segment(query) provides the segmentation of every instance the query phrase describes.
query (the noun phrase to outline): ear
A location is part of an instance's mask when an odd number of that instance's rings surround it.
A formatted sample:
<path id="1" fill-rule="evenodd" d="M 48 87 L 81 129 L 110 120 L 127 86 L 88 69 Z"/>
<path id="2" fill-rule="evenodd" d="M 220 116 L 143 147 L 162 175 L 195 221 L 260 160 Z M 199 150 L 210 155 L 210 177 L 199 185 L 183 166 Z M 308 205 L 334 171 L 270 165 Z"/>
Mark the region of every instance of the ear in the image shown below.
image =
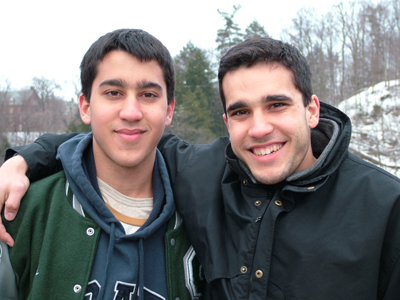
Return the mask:
<path id="1" fill-rule="evenodd" d="M 175 99 L 171 99 L 173 100 L 168 104 L 167 110 L 165 123 L 165 127 L 167 127 L 171 124 L 173 116 L 173 114 L 175 106 Z"/>
<path id="2" fill-rule="evenodd" d="M 224 122 L 227 127 L 228 133 L 229 131 L 229 124 L 228 119 L 225 113 L 224 113 L 222 117 L 223 117 L 224 121 Z"/>
<path id="3" fill-rule="evenodd" d="M 307 120 L 310 128 L 314 128 L 318 125 L 319 121 L 320 109 L 320 103 L 318 98 L 316 95 L 312 95 L 310 103 L 308 104 L 306 108 L 307 112 Z"/>
<path id="4" fill-rule="evenodd" d="M 86 96 L 85 96 L 82 94 L 80 94 L 79 98 L 79 102 L 80 114 L 82 121 L 87 125 L 91 123 L 90 107 L 90 103 L 87 101 Z"/>

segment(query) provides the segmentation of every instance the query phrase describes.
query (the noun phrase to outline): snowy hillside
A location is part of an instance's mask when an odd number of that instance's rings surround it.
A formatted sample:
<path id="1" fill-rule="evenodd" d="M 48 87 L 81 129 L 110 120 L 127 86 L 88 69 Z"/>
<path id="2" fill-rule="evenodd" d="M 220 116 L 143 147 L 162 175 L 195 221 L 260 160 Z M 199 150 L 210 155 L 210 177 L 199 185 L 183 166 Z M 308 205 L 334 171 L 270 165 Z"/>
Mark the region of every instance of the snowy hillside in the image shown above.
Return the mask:
<path id="1" fill-rule="evenodd" d="M 400 177 L 400 80 L 393 80 L 386 82 L 382 82 L 362 91 L 358 94 L 340 103 L 337 107 L 346 113 L 351 118 L 353 130 L 350 150 L 362 158 L 380 166 L 393 174 Z"/>

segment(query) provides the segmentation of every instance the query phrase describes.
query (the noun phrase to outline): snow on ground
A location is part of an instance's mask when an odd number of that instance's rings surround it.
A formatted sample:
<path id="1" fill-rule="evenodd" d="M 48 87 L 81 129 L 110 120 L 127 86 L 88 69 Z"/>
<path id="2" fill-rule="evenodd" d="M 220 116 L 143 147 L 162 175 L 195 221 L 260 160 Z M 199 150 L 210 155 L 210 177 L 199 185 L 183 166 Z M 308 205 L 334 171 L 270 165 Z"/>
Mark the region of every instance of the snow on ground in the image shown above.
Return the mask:
<path id="1" fill-rule="evenodd" d="M 372 162 L 380 166 L 395 175 L 400 177 L 400 92 L 400 80 L 393 80 L 379 83 L 362 91 L 356 95 L 339 103 L 338 108 L 346 113 L 351 118 L 353 130 L 351 142 L 350 146 L 350 150 L 363 158 Z"/>

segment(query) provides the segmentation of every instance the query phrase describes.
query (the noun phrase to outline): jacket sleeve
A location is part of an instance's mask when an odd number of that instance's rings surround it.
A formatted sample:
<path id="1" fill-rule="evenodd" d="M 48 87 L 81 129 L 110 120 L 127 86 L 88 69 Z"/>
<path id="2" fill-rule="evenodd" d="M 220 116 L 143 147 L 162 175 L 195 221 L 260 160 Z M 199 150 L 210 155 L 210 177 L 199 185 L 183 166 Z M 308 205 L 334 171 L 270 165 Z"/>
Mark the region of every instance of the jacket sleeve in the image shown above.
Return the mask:
<path id="1" fill-rule="evenodd" d="M 179 170 L 185 166 L 187 162 L 193 154 L 194 147 L 178 137 L 174 135 L 170 134 L 164 134 L 159 142 L 157 147 L 161 152 L 163 156 L 166 163 L 169 174 L 170 180 L 173 185 L 176 177 L 179 172 Z"/>
<path id="2" fill-rule="evenodd" d="M 400 291 L 400 196 L 399 196 L 391 212 L 390 218 L 387 224 L 387 228 L 383 243 L 381 258 L 381 265 L 380 276 L 378 286 L 378 294 L 377 299 L 388 300 L 399 299 Z M 393 192 L 392 188 L 391 192 Z"/>
<path id="3" fill-rule="evenodd" d="M 197 168 L 201 165 L 213 154 L 215 158 L 215 153 L 218 153 L 217 160 L 222 159 L 225 163 L 225 149 L 229 141 L 229 137 L 221 137 L 208 144 L 195 144 L 191 145 L 177 136 L 170 134 L 164 134 L 161 139 L 157 147 L 161 152 L 165 160 L 173 188 L 177 177 L 186 168 Z"/>
<path id="4" fill-rule="evenodd" d="M 9 148 L 6 152 L 5 161 L 17 153 L 23 156 L 29 167 L 30 175 L 30 181 L 33 182 L 58 172 L 58 171 L 62 170 L 62 165 L 60 161 L 56 160 L 57 149 L 62 143 L 78 134 L 79 133 L 68 133 L 59 135 L 57 134 L 48 134 L 43 135 L 37 139 L 31 144 Z"/>
<path id="5" fill-rule="evenodd" d="M 385 300 L 398 299 L 398 298 L 400 294 L 400 259 L 396 262 L 396 266 L 394 270 L 390 279 L 387 290 L 384 297 L 381 299 Z"/>
<path id="6" fill-rule="evenodd" d="M 6 300 L 18 300 L 18 294 L 16 278 L 13 268 L 12 268 L 9 256 L 8 247 L 5 243 L 0 240 L 0 298 Z"/>

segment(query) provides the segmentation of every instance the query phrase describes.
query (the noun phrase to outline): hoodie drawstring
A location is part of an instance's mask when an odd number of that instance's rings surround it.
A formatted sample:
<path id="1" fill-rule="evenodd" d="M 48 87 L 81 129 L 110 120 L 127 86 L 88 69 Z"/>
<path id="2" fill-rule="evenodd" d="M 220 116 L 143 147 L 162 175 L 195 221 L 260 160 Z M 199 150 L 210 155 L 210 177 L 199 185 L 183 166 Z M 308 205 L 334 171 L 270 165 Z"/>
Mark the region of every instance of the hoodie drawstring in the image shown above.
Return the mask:
<path id="1" fill-rule="evenodd" d="M 102 282 L 103 282 L 104 286 L 105 287 L 101 288 L 98 298 L 100 300 L 102 300 L 103 299 L 106 285 L 106 281 L 108 277 L 108 273 L 110 261 L 112 256 L 115 242 L 115 223 L 111 223 L 110 235 L 110 239 L 107 254 L 105 270 Z"/>
<path id="2" fill-rule="evenodd" d="M 142 300 L 144 299 L 144 253 L 143 240 L 141 237 L 139 240 L 139 299 Z"/>

